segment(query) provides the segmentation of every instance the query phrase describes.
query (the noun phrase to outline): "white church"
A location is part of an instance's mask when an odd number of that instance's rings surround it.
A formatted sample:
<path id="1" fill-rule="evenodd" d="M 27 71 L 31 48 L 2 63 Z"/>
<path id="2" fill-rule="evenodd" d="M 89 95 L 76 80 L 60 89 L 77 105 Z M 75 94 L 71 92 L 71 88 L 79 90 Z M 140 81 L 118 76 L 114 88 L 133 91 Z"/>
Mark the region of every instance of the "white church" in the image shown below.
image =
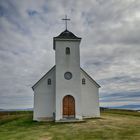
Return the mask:
<path id="1" fill-rule="evenodd" d="M 67 30 L 67 26 L 66 25 L 66 30 L 56 37 L 53 38 L 53 48 L 55 52 L 55 66 L 52 67 L 39 81 L 34 84 L 32 88 L 34 92 L 34 105 L 33 120 L 40 121 L 49 121 L 53 120 L 57 122 L 61 121 L 78 120 L 82 120 L 86 118 L 100 117 L 99 98 L 99 91 L 100 85 L 80 67 L 80 46 L 81 38 L 76 36 L 71 32 Z"/>

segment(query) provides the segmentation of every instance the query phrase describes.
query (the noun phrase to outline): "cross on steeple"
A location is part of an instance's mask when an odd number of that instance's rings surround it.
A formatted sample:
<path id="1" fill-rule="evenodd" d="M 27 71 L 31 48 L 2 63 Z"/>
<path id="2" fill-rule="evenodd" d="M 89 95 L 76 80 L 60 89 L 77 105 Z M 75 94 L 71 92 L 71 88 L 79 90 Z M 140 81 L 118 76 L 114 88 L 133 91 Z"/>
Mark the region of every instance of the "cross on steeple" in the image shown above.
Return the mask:
<path id="1" fill-rule="evenodd" d="M 66 31 L 67 29 L 67 21 L 71 20 L 67 18 L 67 15 L 65 15 L 65 18 L 61 19 L 65 21 Z"/>

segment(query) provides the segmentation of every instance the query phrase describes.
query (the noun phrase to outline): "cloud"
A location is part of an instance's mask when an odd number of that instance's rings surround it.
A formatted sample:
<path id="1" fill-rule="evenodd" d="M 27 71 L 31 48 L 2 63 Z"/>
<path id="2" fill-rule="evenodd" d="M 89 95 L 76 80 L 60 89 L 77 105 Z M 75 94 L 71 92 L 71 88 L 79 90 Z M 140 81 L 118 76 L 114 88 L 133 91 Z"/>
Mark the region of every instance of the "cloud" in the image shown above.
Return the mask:
<path id="1" fill-rule="evenodd" d="M 110 0 L 106 1 L 100 0 L 86 0 L 88 1 L 81 0 L 75 1 L 73 0 L 69 1 L 61 0 L 57 1 L 39 0 L 26 0 L 22 1 L 14 0 L 13 1 L 7 0 L 1 0 L 0 3 L 0 108 L 20 108 L 32 107 L 33 103 L 33 93 L 31 86 L 39 79 L 55 64 L 54 59 L 55 56 L 53 48 L 53 43 L 52 39 L 63 31 L 65 26 L 61 20 L 66 13 L 72 19 L 68 25 L 68 29 L 78 36 L 82 37 L 81 48 L 81 65 L 91 76 L 97 80 L 101 86 L 100 93 L 100 104 L 104 106 L 112 106 L 138 103 L 140 99 L 140 54 L 139 56 L 140 48 L 140 38 L 139 40 L 140 32 L 140 2 L 135 0 L 131 1 L 127 0 L 122 1 L 120 0 Z"/>

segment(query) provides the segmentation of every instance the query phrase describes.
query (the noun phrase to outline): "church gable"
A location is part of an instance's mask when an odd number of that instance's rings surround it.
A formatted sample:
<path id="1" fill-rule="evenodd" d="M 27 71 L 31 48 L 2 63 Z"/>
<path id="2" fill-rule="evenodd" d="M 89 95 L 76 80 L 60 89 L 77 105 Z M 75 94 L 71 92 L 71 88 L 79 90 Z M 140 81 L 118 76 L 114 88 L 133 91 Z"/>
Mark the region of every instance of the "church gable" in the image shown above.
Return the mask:
<path id="1" fill-rule="evenodd" d="M 53 74 L 54 76 L 55 66 L 53 66 L 42 78 L 35 83 L 32 87 L 33 90 L 37 87 L 44 81 L 46 80 L 48 85 L 52 85 L 50 84 L 54 83 L 54 79 L 53 76 L 54 78 Z"/>
<path id="2" fill-rule="evenodd" d="M 97 88 L 100 88 L 100 85 L 90 76 L 81 68 L 80 67 L 81 71 L 81 76 L 82 84 L 86 84 L 86 80 L 87 79 L 94 84 Z M 86 77 L 86 79 L 85 78 L 83 77 Z M 83 76 L 82 77 L 82 75 L 83 75 Z"/>

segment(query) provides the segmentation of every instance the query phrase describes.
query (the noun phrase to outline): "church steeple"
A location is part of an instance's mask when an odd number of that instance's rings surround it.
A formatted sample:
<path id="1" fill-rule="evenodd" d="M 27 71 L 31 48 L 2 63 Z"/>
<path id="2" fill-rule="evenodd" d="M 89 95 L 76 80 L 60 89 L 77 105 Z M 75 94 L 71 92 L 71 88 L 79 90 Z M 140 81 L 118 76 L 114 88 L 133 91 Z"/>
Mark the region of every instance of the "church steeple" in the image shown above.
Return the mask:
<path id="1" fill-rule="evenodd" d="M 57 36 L 53 38 L 53 48 L 55 51 L 55 42 L 58 40 L 62 40 L 60 41 L 64 40 L 68 40 L 75 41 L 73 40 L 77 41 L 81 41 L 81 37 L 78 37 L 71 32 L 67 30 L 64 31 Z"/>
<path id="2" fill-rule="evenodd" d="M 64 31 L 57 36 L 53 38 L 53 48 L 55 51 L 55 41 L 58 40 L 79 40 L 80 42 L 81 38 L 79 37 L 78 37 L 68 30 L 67 29 L 67 21 L 71 19 L 66 18 L 68 17 L 67 16 L 63 19 L 61 20 L 65 20 L 66 28 Z"/>
<path id="3" fill-rule="evenodd" d="M 63 100 L 63 96 L 66 95 L 70 95 L 74 97 L 77 104 L 74 105 L 76 110 L 76 114 L 77 113 L 76 115 L 74 109 L 72 115 L 73 116 L 77 115 L 76 117 L 80 119 L 81 119 L 81 105 L 82 107 L 81 100 L 81 95 L 80 72 L 80 46 L 81 38 L 80 38 L 76 36 L 71 32 L 67 30 L 67 16 L 64 20 L 66 21 L 66 29 L 56 37 L 53 38 L 54 43 L 55 57 L 55 61 L 56 67 L 55 65 L 56 70 L 55 74 L 56 84 L 55 83 L 56 89 L 55 87 L 56 95 L 56 99 L 55 97 L 56 103 L 56 120 L 57 120 L 61 119 L 63 110 L 62 112 L 60 112 L 61 108 L 61 106 L 59 102 L 59 99 Z M 65 112 L 63 114 L 65 117 Z M 68 116 L 67 112 L 66 115 L 67 116 Z"/>

